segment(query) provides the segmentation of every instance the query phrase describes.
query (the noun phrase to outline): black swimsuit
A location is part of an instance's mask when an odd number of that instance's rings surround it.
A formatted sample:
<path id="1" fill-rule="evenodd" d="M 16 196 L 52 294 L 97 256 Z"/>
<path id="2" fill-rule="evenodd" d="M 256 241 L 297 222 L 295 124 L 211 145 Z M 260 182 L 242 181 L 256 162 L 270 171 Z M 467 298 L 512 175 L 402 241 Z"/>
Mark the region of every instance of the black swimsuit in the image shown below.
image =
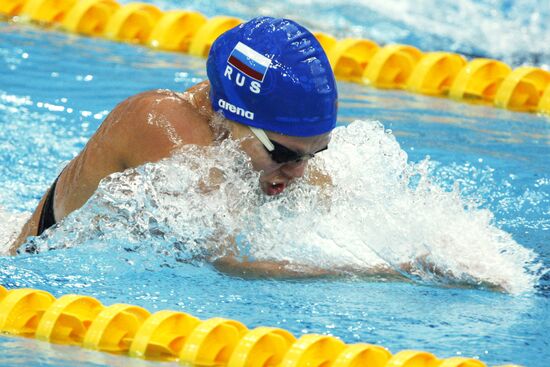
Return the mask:
<path id="1" fill-rule="evenodd" d="M 58 176 L 53 183 L 48 192 L 41 211 L 38 226 L 37 232 L 36 236 L 40 236 L 44 231 L 56 224 L 53 207 L 54 203 L 54 195 L 56 186 L 59 176 Z M 34 239 L 30 238 L 23 246 L 16 250 L 18 254 L 26 253 L 31 254 L 37 254 L 39 251 Z"/>
<path id="2" fill-rule="evenodd" d="M 53 183 L 49 190 L 43 206 L 42 208 L 37 231 L 37 236 L 39 236 L 47 229 L 51 227 L 56 224 L 53 207 L 54 203 L 54 195 L 56 186 L 59 176 L 58 176 Z"/>

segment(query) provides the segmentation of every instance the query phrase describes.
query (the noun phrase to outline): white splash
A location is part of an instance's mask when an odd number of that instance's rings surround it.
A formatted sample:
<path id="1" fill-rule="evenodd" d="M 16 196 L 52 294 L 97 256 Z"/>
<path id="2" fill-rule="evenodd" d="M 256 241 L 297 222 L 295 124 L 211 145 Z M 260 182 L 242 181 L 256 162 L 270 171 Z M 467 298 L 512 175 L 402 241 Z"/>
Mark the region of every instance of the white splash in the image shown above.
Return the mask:
<path id="1" fill-rule="evenodd" d="M 0 206 L 0 223 L 3 223 L 0 226 L 0 256 L 7 255 L 11 244 L 15 241 L 19 234 L 21 229 L 24 224 L 30 217 L 30 213 L 13 213 L 6 210 Z"/>
<path id="2" fill-rule="evenodd" d="M 544 20 L 550 11 L 549 3 L 532 0 L 524 0 L 520 2 L 510 2 L 503 0 L 492 0 L 483 2 L 470 0 L 462 1 L 421 0 L 413 1 L 390 2 L 383 0 L 370 0 L 361 3 L 384 17 L 402 22 L 409 31 L 422 35 L 425 31 L 441 37 L 447 37 L 453 42 L 451 46 L 459 49 L 463 47 L 478 47 L 489 55 L 511 61 L 519 55 L 535 54 L 548 56 L 549 46 L 544 35 L 548 35 L 548 27 Z"/>
<path id="3" fill-rule="evenodd" d="M 414 280 L 444 284 L 489 285 L 514 293 L 532 290 L 539 265 L 535 253 L 517 244 L 509 234 L 496 227 L 491 212 L 477 208 L 454 191 L 447 192 L 431 181 L 427 172 L 428 160 L 412 165 L 393 136 L 379 122 L 357 121 L 344 128 L 335 129 L 329 150 L 318 157 L 313 164 L 332 176 L 333 186 L 324 189 L 307 183 L 307 177 L 289 187 L 282 195 L 267 198 L 258 188 L 258 173 L 253 171 L 247 158 L 232 140 L 225 140 L 221 145 L 207 148 L 189 147 L 169 159 L 112 175 L 103 180 L 95 194 L 82 209 L 71 214 L 58 229 L 33 242 L 40 247 L 89 246 L 119 246 L 114 251 L 131 250 L 149 261 L 161 263 L 167 258 L 188 261 L 201 261 L 229 253 L 261 260 L 287 261 L 292 265 L 304 265 L 327 269 L 344 269 L 361 273 L 383 268 L 392 269 Z"/>

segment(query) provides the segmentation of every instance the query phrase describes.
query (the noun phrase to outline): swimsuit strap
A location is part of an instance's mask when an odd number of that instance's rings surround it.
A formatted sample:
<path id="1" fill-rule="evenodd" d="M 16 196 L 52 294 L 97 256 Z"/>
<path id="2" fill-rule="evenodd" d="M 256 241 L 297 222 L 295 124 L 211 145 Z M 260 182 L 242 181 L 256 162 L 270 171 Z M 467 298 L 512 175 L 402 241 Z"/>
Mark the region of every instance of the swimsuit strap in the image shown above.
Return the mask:
<path id="1" fill-rule="evenodd" d="M 59 175 L 53 183 L 49 190 L 43 206 L 41 213 L 37 232 L 37 236 L 39 236 L 47 229 L 51 227 L 56 224 L 53 206 L 54 204 L 54 197 L 56 185 L 59 178 Z"/>

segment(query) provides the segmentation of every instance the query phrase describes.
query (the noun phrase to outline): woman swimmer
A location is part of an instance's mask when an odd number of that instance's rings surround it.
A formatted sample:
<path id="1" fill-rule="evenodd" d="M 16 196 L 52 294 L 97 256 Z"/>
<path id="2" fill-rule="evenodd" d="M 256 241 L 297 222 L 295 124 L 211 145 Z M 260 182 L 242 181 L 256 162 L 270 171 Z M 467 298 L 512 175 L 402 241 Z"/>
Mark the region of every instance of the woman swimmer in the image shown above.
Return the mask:
<path id="1" fill-rule="evenodd" d="M 254 169 L 261 172 L 259 185 L 266 195 L 279 195 L 293 179 L 303 176 L 307 166 L 307 160 L 327 148 L 337 115 L 337 91 L 334 76 L 326 56 L 319 43 L 309 31 L 291 20 L 259 17 L 223 33 L 212 45 L 207 63 L 208 80 L 192 87 L 183 93 L 158 90 L 139 94 L 120 103 L 108 116 L 80 153 L 66 167 L 43 197 L 10 250 L 13 255 L 29 236 L 39 235 L 85 203 L 96 190 L 101 179 L 113 173 L 166 158 L 183 145 L 209 146 L 223 139 L 240 139 L 242 149 L 249 155 Z M 284 264 L 256 263 L 254 268 L 269 275 L 280 272 Z M 227 270 L 236 263 L 232 258 L 226 258 L 217 263 Z M 220 113 L 224 116 L 226 124 L 214 123 Z"/>

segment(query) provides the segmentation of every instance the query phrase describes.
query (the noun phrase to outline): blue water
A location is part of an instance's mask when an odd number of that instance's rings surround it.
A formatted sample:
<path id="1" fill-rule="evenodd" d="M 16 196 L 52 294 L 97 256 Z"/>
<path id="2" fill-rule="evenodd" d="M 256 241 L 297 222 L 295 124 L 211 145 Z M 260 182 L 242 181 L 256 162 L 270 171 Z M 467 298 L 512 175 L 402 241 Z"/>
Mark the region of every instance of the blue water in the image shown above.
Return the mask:
<path id="1" fill-rule="evenodd" d="M 71 292 L 95 296 L 105 304 L 120 302 L 140 305 L 150 310 L 179 309 L 203 318 L 222 316 L 237 319 L 251 327 L 266 325 L 283 327 L 294 333 L 328 333 L 351 343 L 360 341 L 381 344 L 393 352 L 413 348 L 430 351 L 441 357 L 460 355 L 479 358 L 491 365 L 513 363 L 537 367 L 547 366 L 550 359 L 550 276 L 550 235 L 550 118 L 395 91 L 386 91 L 340 82 L 340 125 L 351 127 L 338 133 L 324 161 L 329 171 L 343 161 L 348 169 L 334 171 L 336 187 L 333 215 L 312 204 L 301 206 L 287 200 L 264 202 L 248 191 L 246 197 L 261 208 L 250 215 L 254 222 L 275 221 L 259 232 L 252 222 L 247 228 L 256 257 L 313 260 L 323 265 L 373 266 L 382 260 L 391 266 L 428 252 L 432 264 L 455 275 L 438 276 L 420 266 L 405 275 L 409 281 L 379 281 L 353 277 L 300 280 L 246 280 L 219 273 L 189 250 L 174 251 L 173 238 L 201 236 L 200 225 L 178 229 L 179 222 L 165 224 L 160 238 L 145 219 L 171 217 L 171 208 L 144 213 L 105 212 L 101 194 L 39 244 L 59 248 L 39 254 L 0 258 L 0 284 L 9 287 L 33 287 L 47 290 L 57 296 Z M 205 78 L 204 59 L 76 36 L 6 21 L 0 24 L 0 213 L 2 240 L 12 236 L 66 163 L 78 153 L 111 109 L 126 97 L 147 89 L 166 88 L 180 91 Z M 426 49 L 442 49 L 501 58 L 515 66 L 527 61 L 541 67 L 550 63 L 547 18 L 550 6 L 531 1 L 440 2 L 434 11 L 434 1 L 406 2 L 333 3 L 301 2 L 289 9 L 289 3 L 255 2 L 251 7 L 240 4 L 154 1 L 163 8 L 194 8 L 210 16 L 222 13 L 248 18 L 256 14 L 295 15 L 313 28 L 341 36 L 352 35 L 368 37 L 380 43 L 405 42 Z M 30 340 L 2 337 L 0 365 L 55 366 L 125 365 L 126 359 L 74 348 L 54 347 Z M 128 197 L 115 191 L 111 198 L 134 209 L 134 200 L 147 202 L 147 193 L 163 191 L 152 178 L 163 174 L 169 183 L 174 171 L 182 187 L 193 180 L 180 163 L 172 161 L 135 170 L 143 185 Z M 222 208 L 216 207 L 192 212 L 206 221 Z M 506 288 L 509 292 L 495 292 L 475 283 L 480 280 Z M 86 222 L 99 213 L 108 218 L 94 229 Z M 285 234 L 297 228 L 308 228 L 303 240 Z M 286 213 L 287 219 L 277 220 L 286 205 L 306 215 Z M 101 189 L 106 192 L 128 179 L 124 175 Z M 289 192 L 288 198 L 311 198 L 307 192 Z M 326 243 L 311 229 L 314 216 Z M 201 250 L 200 244 L 186 239 L 189 248 Z M 237 221 L 222 224 L 235 230 Z M 189 192 L 189 203 L 197 199 Z M 412 176 L 405 181 L 403 171 Z"/>

